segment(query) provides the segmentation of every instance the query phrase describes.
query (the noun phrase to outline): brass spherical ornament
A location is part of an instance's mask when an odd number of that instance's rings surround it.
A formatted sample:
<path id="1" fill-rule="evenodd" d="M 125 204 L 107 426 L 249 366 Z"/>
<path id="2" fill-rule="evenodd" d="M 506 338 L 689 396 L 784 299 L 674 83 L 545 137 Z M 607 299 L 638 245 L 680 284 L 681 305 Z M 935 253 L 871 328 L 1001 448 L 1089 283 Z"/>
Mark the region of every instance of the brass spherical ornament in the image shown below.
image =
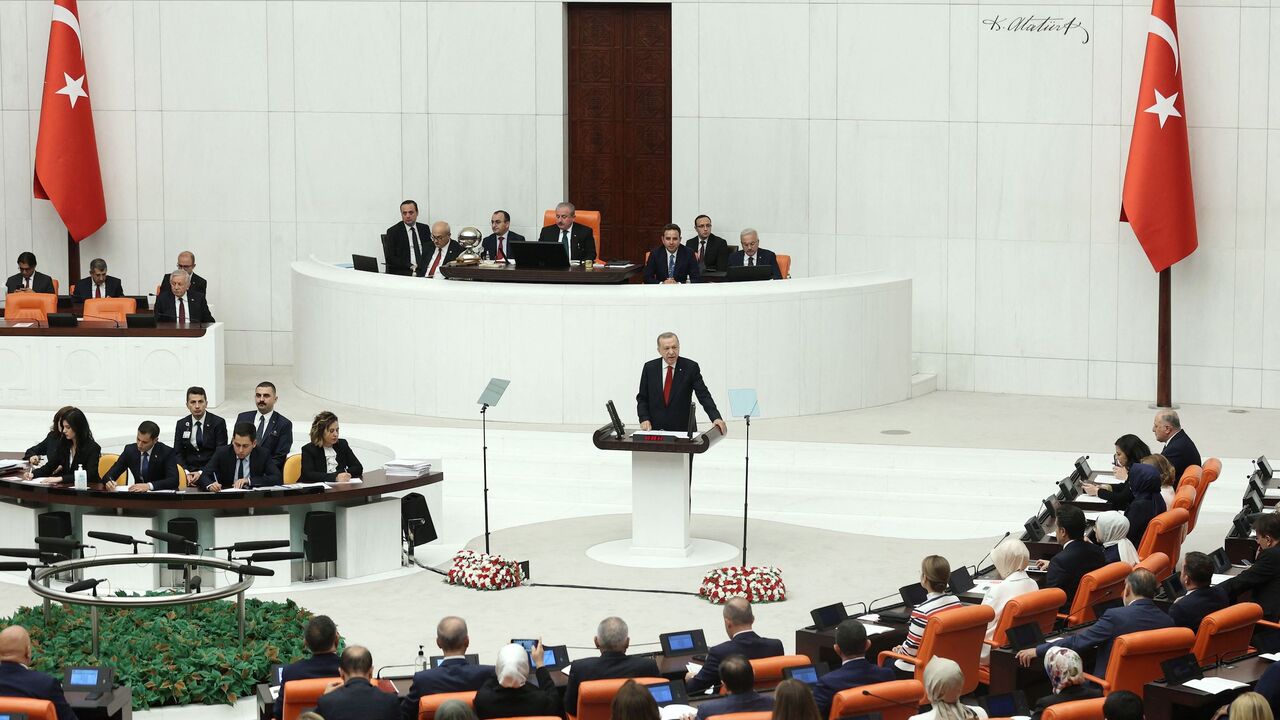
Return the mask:
<path id="1" fill-rule="evenodd" d="M 465 248 L 454 261 L 455 265 L 469 266 L 479 264 L 481 260 L 481 248 L 483 237 L 482 233 L 476 227 L 468 226 L 461 229 L 456 240 Z"/>

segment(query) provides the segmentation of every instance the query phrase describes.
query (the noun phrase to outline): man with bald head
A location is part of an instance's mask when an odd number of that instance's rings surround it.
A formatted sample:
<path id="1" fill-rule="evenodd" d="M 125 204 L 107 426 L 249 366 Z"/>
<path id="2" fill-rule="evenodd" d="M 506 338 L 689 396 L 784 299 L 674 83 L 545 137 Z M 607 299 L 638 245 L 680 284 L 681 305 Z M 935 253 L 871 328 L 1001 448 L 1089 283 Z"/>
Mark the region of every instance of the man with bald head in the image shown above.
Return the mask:
<path id="1" fill-rule="evenodd" d="M 726 602 L 723 609 L 724 629 L 730 640 L 710 648 L 706 662 L 697 674 L 686 676 L 687 690 L 690 695 L 701 693 L 709 689 L 717 689 L 720 684 L 719 665 L 722 660 L 732 655 L 741 655 L 749 660 L 784 655 L 784 649 L 781 640 L 760 637 L 753 629 L 754 619 L 752 607 L 745 598 L 735 597 Z"/>
<path id="2" fill-rule="evenodd" d="M 1160 453 L 1173 465 L 1175 473 L 1175 483 L 1180 481 L 1185 470 L 1192 465 L 1201 465 L 1201 456 L 1194 443 L 1182 428 L 1178 413 L 1172 409 L 1164 408 L 1157 411 L 1154 418 L 1152 431 L 1157 441 L 1166 443 Z"/>
<path id="3" fill-rule="evenodd" d="M 54 704 L 58 720 L 76 720 L 77 716 L 66 700 L 59 680 L 43 672 L 30 669 L 32 658 L 32 648 L 30 638 L 24 627 L 14 625 L 0 631 L 0 697 L 16 697 L 49 700 Z"/>
<path id="4" fill-rule="evenodd" d="M 190 251 L 183 251 L 178 254 L 176 268 L 186 273 L 190 278 L 189 288 L 203 296 L 207 296 L 208 288 L 206 279 L 195 273 L 196 262 L 194 253 Z M 159 295 L 171 294 L 171 273 L 165 275 L 161 282 Z"/>
<path id="5" fill-rule="evenodd" d="M 583 682 L 593 680 L 619 678 L 660 677 L 659 670 L 653 657 L 634 657 L 626 655 L 630 640 L 628 624 L 619 617 L 607 617 L 599 623 L 594 641 L 596 647 L 601 653 L 599 657 L 579 659 L 572 663 L 565 690 L 564 705 L 566 712 L 577 715 L 578 686 Z"/>
<path id="6" fill-rule="evenodd" d="M 353 645 L 346 648 L 340 657 L 339 670 L 342 684 L 328 690 L 319 698 L 316 709 L 317 714 L 328 720 L 397 720 L 399 699 L 394 692 L 385 692 L 373 684 L 373 662 L 371 652 L 363 646 Z"/>
<path id="7" fill-rule="evenodd" d="M 425 262 L 426 268 L 425 276 L 430 279 L 444 279 L 444 275 L 439 271 L 440 267 L 454 260 L 463 250 L 462 246 L 451 238 L 451 229 L 449 223 L 442 221 L 437 221 L 431 227 L 431 239 L 434 247 L 430 256 Z"/>
<path id="8" fill-rule="evenodd" d="M 439 621 L 436 631 L 436 643 L 444 656 L 438 667 L 419 671 L 414 675 L 411 687 L 401 704 L 401 716 L 403 720 L 417 720 L 419 700 L 422 696 L 436 693 L 473 691 L 478 690 L 487 678 L 494 677 L 495 673 L 493 665 L 472 665 L 466 658 L 469 641 L 468 627 L 464 619 L 456 616 L 446 616 Z"/>

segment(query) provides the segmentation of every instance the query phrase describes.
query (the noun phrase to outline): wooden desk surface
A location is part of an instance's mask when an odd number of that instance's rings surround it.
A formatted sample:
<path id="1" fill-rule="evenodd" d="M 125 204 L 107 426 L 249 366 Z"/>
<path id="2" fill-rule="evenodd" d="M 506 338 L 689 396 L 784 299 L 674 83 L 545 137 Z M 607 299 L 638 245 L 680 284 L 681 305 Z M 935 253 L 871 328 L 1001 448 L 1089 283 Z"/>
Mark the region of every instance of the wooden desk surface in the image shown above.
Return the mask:
<path id="1" fill-rule="evenodd" d="M 1230 703 L 1238 694 L 1248 691 L 1273 663 L 1255 655 L 1237 661 L 1226 663 L 1222 666 L 1204 671 L 1204 677 L 1219 677 L 1245 683 L 1247 687 L 1216 694 L 1210 694 L 1180 685 L 1168 685 L 1163 680 L 1147 683 L 1144 689 L 1144 707 L 1146 720 L 1191 720 L 1195 718 L 1209 718 L 1220 706 Z"/>
<path id="2" fill-rule="evenodd" d="M 503 282 L 594 285 L 622 284 L 643 273 L 643 266 L 636 264 L 624 268 L 608 267 L 588 269 L 577 266 L 557 269 L 535 268 L 522 268 L 510 265 L 495 267 L 465 266 L 445 266 L 440 270 L 449 280 L 466 280 L 490 282 Z"/>
<path id="3" fill-rule="evenodd" d="M 24 321 L 12 322 L 0 320 L 0 336 L 94 337 L 203 337 L 209 324 L 190 323 L 183 325 L 177 323 L 163 322 L 157 323 L 157 328 L 128 328 L 107 320 L 84 319 L 77 327 L 55 328 L 31 326 L 22 328 Z"/>

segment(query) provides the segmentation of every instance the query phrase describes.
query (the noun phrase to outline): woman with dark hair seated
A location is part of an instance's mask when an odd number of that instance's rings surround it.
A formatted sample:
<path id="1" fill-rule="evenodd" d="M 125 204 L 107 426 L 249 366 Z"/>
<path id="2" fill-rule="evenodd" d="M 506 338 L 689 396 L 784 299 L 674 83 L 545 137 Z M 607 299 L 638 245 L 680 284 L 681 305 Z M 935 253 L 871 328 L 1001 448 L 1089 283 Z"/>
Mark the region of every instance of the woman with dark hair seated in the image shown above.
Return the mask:
<path id="1" fill-rule="evenodd" d="M 101 455 L 100 446 L 95 442 L 86 417 L 83 412 L 76 408 L 71 408 L 63 418 L 61 423 L 63 438 L 57 449 L 41 467 L 25 474 L 27 479 L 47 477 L 57 479 L 53 482 L 73 482 L 77 468 L 82 468 L 87 472 L 88 483 L 100 483 L 98 466 Z"/>
<path id="2" fill-rule="evenodd" d="M 76 408 L 72 406 L 64 406 L 55 412 L 50 429 L 45 438 L 27 450 L 23 457 L 33 466 L 37 465 L 53 456 L 64 439 L 62 421 L 68 412 Z"/>
<path id="3" fill-rule="evenodd" d="M 633 680 L 627 680 L 619 689 L 612 702 L 610 720 L 659 720 L 660 712 L 657 703 L 646 687 Z"/>
<path id="4" fill-rule="evenodd" d="M 820 715 L 812 692 L 808 684 L 794 679 L 788 679 L 782 681 L 777 687 L 774 694 L 774 707 L 771 720 L 823 720 Z"/>
<path id="5" fill-rule="evenodd" d="M 1105 500 L 1115 509 L 1124 511 L 1132 501 L 1133 497 L 1131 490 L 1126 482 L 1132 467 L 1151 454 L 1148 445 L 1135 435 L 1127 433 L 1116 440 L 1113 460 L 1115 479 L 1120 482 L 1109 489 L 1087 481 L 1083 487 L 1085 492 Z"/>
<path id="6" fill-rule="evenodd" d="M 323 411 L 314 417 L 310 433 L 310 442 L 301 448 L 301 482 L 307 483 L 328 482 L 347 482 L 362 475 L 363 469 L 346 440 L 339 438 L 339 424 L 337 416 L 327 411 Z"/>

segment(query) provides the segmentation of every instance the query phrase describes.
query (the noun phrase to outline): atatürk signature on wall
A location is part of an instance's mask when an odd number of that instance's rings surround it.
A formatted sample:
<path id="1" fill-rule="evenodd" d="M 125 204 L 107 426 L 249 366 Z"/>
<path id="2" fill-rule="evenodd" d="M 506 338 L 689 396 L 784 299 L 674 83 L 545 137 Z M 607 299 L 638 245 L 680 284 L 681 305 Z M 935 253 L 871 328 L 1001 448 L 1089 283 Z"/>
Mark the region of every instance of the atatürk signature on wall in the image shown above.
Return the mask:
<path id="1" fill-rule="evenodd" d="M 982 20 L 988 30 L 999 32 L 1044 33 L 1060 34 L 1069 38 L 1074 33 L 1082 36 L 1081 44 L 1087 44 L 1090 39 L 1090 34 L 1078 17 L 1071 18 L 1033 15 L 1010 17 L 995 16 Z"/>

